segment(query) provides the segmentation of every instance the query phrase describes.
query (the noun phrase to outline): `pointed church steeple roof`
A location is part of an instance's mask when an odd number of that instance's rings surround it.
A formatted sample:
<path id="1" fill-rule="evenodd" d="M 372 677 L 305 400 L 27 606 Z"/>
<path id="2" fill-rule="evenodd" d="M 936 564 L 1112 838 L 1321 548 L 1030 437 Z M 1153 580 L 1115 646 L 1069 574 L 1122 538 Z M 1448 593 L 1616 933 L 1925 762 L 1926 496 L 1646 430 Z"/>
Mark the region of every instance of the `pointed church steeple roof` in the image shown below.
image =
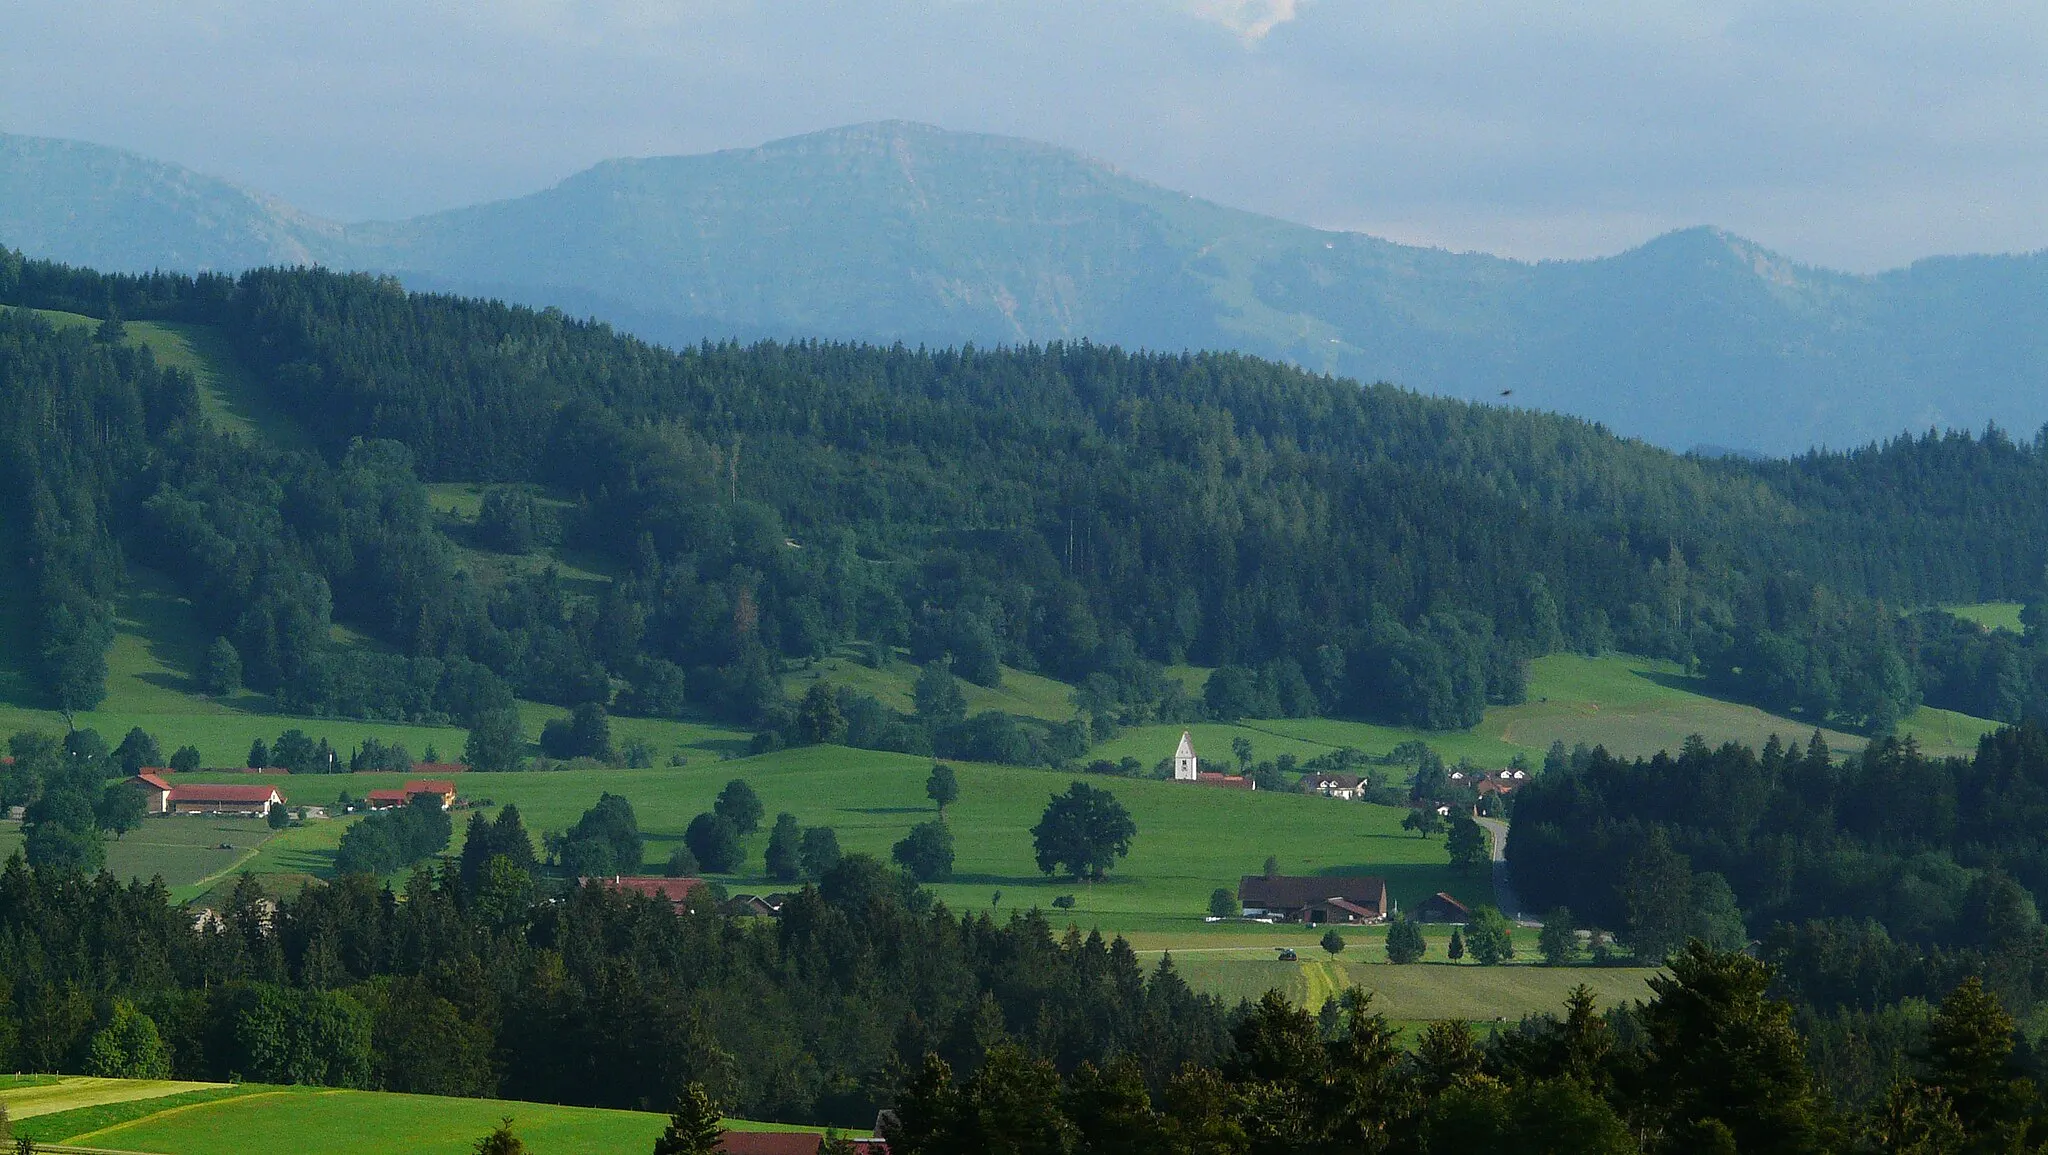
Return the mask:
<path id="1" fill-rule="evenodd" d="M 1189 731 L 1184 730 L 1175 753 L 1177 759 L 1194 757 Z"/>

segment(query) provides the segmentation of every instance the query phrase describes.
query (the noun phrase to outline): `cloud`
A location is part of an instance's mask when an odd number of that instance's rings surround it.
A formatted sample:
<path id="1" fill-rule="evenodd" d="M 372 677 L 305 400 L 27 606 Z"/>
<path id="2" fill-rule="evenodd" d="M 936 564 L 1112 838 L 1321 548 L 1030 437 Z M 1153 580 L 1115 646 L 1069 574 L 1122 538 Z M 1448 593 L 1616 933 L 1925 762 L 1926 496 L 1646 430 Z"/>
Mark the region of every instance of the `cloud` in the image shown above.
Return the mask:
<path id="1" fill-rule="evenodd" d="M 1302 0 L 1192 0 L 1192 11 L 1197 17 L 1220 24 L 1250 43 L 1261 41 L 1276 28 L 1297 18 Z"/>

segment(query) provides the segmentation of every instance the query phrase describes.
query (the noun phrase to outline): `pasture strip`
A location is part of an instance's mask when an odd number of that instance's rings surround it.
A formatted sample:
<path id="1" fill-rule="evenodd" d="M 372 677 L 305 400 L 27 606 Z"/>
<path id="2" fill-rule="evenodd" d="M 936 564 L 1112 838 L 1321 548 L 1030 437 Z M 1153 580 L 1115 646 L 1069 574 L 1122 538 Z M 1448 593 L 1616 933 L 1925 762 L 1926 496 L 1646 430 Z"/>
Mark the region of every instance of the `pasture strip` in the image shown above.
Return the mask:
<path id="1" fill-rule="evenodd" d="M 50 1084 L 0 1092 L 0 1101 L 4 1101 L 12 1118 L 19 1120 L 66 1111 L 128 1101 L 156 1099 L 183 1092 L 215 1088 L 221 1084 L 164 1080 L 125 1080 L 78 1076 L 70 1076 Z"/>
<path id="2" fill-rule="evenodd" d="M 1303 1003 L 1304 1007 L 1319 1012 L 1325 1003 L 1338 995 L 1340 991 L 1349 986 L 1348 978 L 1342 975 L 1332 963 L 1317 961 L 1303 962 L 1301 967 L 1307 988 Z"/>
<path id="3" fill-rule="evenodd" d="M 132 1100 L 75 1108 L 34 1118 L 17 1127 L 17 1132 L 26 1135 L 40 1143 L 91 1137 L 101 1131 L 110 1130 L 119 1125 L 157 1116 L 190 1106 L 245 1096 L 256 1092 L 257 1087 L 241 1085 L 222 1085 L 203 1090 L 184 1092 L 155 1099 Z"/>
<path id="4" fill-rule="evenodd" d="M 300 1093 L 286 1090 L 272 1090 L 236 1095 L 224 1095 L 184 1104 L 111 1124 L 89 1132 L 67 1137 L 74 1140 L 89 1140 L 99 1138 L 109 1133 L 142 1124 L 154 1124 L 166 1119 L 217 1105 L 225 1101 L 232 1101 L 239 1104 L 259 1099 L 285 1096 Z"/>

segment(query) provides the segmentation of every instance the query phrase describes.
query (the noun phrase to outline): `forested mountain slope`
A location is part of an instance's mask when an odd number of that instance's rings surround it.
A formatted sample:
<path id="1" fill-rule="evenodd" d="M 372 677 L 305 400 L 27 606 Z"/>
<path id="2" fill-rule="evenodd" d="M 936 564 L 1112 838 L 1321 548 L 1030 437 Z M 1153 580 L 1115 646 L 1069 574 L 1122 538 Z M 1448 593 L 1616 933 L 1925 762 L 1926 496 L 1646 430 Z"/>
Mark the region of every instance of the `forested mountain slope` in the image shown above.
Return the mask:
<path id="1" fill-rule="evenodd" d="M 188 379 L 83 329 L 58 333 L 15 313 L 7 317 L 8 508 L 33 512 L 38 647 L 55 694 L 87 694 L 106 598 L 127 556 L 179 576 L 209 627 L 235 649 L 249 680 L 298 710 L 477 721 L 524 697 L 666 715 L 703 710 L 784 736 L 1025 761 L 1075 757 L 1087 733 L 959 717 L 937 704 L 907 717 L 843 694 L 835 709 L 784 702 L 776 666 L 852 639 L 903 646 L 972 680 L 993 680 L 999 661 L 1081 682 L 1097 728 L 1202 713 L 1159 666 L 1185 660 L 1231 668 L 1222 712 L 1363 715 L 1440 728 L 1470 725 L 1487 702 L 1517 700 L 1523 659 L 1562 648 L 1619 647 L 1696 664 L 1738 693 L 1821 720 L 1884 731 L 1918 699 L 2010 719 L 2041 706 L 2039 633 L 1986 635 L 1939 615 L 1901 620 L 1896 609 L 1945 601 L 2036 598 L 2048 549 L 2038 517 L 2048 498 L 2048 444 L 1956 435 L 1759 465 L 1680 458 L 1576 421 L 1366 388 L 1231 354 L 1137 355 L 1085 343 L 991 353 L 812 343 L 659 349 L 556 313 L 403 292 L 393 281 L 315 272 L 254 272 L 239 278 L 113 277 L 10 257 L 0 264 L 0 302 L 210 325 L 317 448 L 296 453 L 209 430 Z M 479 584 L 427 515 L 425 480 L 488 481 L 482 533 L 559 538 L 608 561 L 619 579 L 586 597 L 544 572 Z M 330 644 L 329 621 L 343 620 L 389 647 L 371 655 Z"/>
<path id="2" fill-rule="evenodd" d="M 305 262 L 399 274 L 410 286 L 479 293 L 600 316 L 657 341 L 812 338 L 947 345 L 1089 340 L 1158 349 L 1230 349 L 1428 393 L 1489 400 L 1510 389 L 1516 404 L 1578 415 L 1667 446 L 1720 445 L 1779 453 L 1858 444 L 1929 427 L 2037 429 L 2048 415 L 2048 255 L 1938 258 L 1870 277 L 1807 267 L 1713 228 L 1677 232 L 1608 259 L 1531 263 L 1405 246 L 1364 235 L 1318 230 L 1216 205 L 1130 177 L 1099 161 L 1035 142 L 883 122 L 700 156 L 612 160 L 530 196 L 394 222 L 337 226 L 182 170 L 107 148 L 0 136 L 0 240 L 33 255 L 127 271 L 222 269 Z"/>
<path id="3" fill-rule="evenodd" d="M 238 270 L 261 265 L 305 264 L 331 257 L 339 228 L 305 215 L 279 201 L 181 167 L 118 150 L 78 142 L 0 133 L 0 240 L 30 253 L 108 269 Z"/>

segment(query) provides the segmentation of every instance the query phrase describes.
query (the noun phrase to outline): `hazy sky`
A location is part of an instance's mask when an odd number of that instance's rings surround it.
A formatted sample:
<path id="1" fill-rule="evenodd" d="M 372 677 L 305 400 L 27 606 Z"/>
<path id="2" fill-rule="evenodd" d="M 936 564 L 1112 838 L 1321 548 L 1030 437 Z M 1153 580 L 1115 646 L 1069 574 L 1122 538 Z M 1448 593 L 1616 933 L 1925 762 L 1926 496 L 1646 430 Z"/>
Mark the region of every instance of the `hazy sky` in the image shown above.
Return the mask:
<path id="1" fill-rule="evenodd" d="M 1755 4 L 1588 0 L 1567 5 L 1390 0 L 553 0 L 8 0 L 0 6 L 0 129 L 115 144 L 233 179 L 333 218 L 392 217 L 535 190 L 607 156 L 705 152 L 867 119 L 899 118 L 1042 139 L 1092 153 L 1136 174 L 1235 206 L 1412 241 L 1533 258 L 1616 252 L 1672 227 L 1717 223 L 1801 259 L 1855 269 L 1881 268 L 1938 252 L 2048 248 L 2048 5 L 1791 0 Z"/>

